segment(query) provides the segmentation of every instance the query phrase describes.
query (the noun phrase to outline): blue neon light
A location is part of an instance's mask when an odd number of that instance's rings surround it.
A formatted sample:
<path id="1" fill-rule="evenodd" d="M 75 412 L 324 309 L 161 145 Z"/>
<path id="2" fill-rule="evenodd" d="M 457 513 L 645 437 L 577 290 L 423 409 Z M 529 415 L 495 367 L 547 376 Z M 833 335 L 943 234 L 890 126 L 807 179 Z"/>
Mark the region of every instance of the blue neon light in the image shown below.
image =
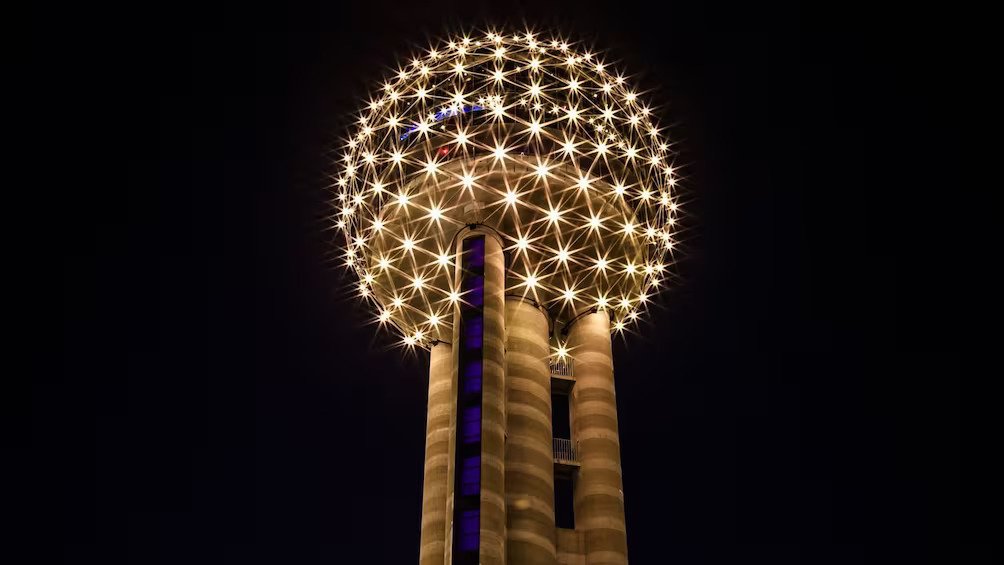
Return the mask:
<path id="1" fill-rule="evenodd" d="M 481 460 L 480 455 L 464 459 L 461 468 L 461 496 L 467 496 L 479 494 L 480 482 L 480 464 Z"/>
<path id="2" fill-rule="evenodd" d="M 481 437 L 481 406 L 473 406 L 471 407 L 465 407 L 463 411 L 461 424 L 462 434 L 462 440 L 464 444 L 480 442 Z"/>
<path id="3" fill-rule="evenodd" d="M 454 511 L 453 565 L 479 565 L 481 484 L 482 414 L 484 366 L 484 347 L 485 235 L 464 239 L 463 246 L 461 288 L 466 299 L 460 306 L 461 337 L 458 346 L 458 361 L 459 365 L 457 403 L 457 433 L 455 454 Z"/>
<path id="4" fill-rule="evenodd" d="M 480 513 L 478 509 L 462 511 L 457 528 L 459 531 L 457 536 L 459 549 L 462 551 L 477 551 L 479 546 Z"/>
<path id="5" fill-rule="evenodd" d="M 464 344 L 467 349 L 479 349 L 482 347 L 483 333 L 483 319 L 479 316 L 470 319 L 464 329 Z M 476 304 L 480 306 L 483 301 L 483 292 L 480 292 L 481 297 Z M 481 375 L 479 370 L 478 375 Z"/>
<path id="6" fill-rule="evenodd" d="M 448 117 L 485 110 L 485 107 L 478 105 L 470 105 L 472 106 L 462 105 L 459 109 L 454 107 L 439 111 L 434 116 L 434 121 L 438 122 Z M 407 129 L 399 138 L 402 141 L 406 140 L 410 135 L 412 133 L 418 129 L 418 125 L 414 124 Z"/>

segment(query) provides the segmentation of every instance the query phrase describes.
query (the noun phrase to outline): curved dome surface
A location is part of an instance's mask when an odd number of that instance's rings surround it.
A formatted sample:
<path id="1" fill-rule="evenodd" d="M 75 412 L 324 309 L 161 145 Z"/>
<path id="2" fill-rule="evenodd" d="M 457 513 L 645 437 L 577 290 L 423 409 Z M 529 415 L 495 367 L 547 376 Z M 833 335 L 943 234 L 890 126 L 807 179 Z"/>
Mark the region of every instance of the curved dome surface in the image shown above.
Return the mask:
<path id="1" fill-rule="evenodd" d="M 358 293 L 375 304 L 379 321 L 396 327 L 409 345 L 424 345 L 436 339 L 450 339 L 453 306 L 463 298 L 454 283 L 454 238 L 467 226 L 477 223 L 498 234 L 506 251 L 507 271 L 506 292 L 536 300 L 560 322 L 596 308 L 609 310 L 616 331 L 634 322 L 669 276 L 677 225 L 676 176 L 670 142 L 649 107 L 598 55 L 564 41 L 530 33 L 507 35 L 492 32 L 445 41 L 407 63 L 379 89 L 358 117 L 357 127 L 341 149 L 335 178 L 334 223 L 345 233 L 345 261 L 359 276 Z"/>

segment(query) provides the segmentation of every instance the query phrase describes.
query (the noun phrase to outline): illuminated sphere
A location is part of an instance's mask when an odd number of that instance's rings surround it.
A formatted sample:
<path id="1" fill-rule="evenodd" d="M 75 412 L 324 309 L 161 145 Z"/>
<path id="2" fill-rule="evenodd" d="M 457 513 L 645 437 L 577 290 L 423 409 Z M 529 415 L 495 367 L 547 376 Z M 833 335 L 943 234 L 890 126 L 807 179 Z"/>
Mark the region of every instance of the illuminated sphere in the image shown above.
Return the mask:
<path id="1" fill-rule="evenodd" d="M 354 130 L 338 153 L 333 221 L 345 236 L 344 261 L 359 275 L 357 294 L 375 303 L 380 323 L 395 327 L 408 345 L 425 346 L 437 339 L 450 340 L 453 306 L 461 297 L 455 284 L 455 238 L 468 224 L 479 223 L 499 234 L 507 256 L 506 293 L 528 297 L 548 309 L 557 321 L 566 321 L 583 312 L 604 308 L 610 312 L 613 328 L 620 330 L 634 323 L 669 275 L 677 212 L 671 145 L 652 113 L 625 79 L 594 53 L 560 39 L 529 33 L 504 36 L 490 32 L 443 41 L 407 62 L 380 87 L 360 113 Z"/>

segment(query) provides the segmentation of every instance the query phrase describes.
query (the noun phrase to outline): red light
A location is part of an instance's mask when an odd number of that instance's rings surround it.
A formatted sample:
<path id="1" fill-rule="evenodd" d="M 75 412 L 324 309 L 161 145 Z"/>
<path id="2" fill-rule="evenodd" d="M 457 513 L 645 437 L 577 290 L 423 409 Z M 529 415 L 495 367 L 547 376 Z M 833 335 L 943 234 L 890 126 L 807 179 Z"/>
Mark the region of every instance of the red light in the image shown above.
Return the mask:
<path id="1" fill-rule="evenodd" d="M 446 156 L 449 152 L 449 148 L 445 146 L 442 146 L 436 153 L 440 156 Z"/>

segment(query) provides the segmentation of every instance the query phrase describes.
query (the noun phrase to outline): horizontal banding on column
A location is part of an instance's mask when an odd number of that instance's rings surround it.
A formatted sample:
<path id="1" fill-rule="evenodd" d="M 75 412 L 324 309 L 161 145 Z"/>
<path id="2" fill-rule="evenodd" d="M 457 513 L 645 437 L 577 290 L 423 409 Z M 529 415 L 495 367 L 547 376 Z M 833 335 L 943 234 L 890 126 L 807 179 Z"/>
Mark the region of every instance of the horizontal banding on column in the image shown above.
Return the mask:
<path id="1" fill-rule="evenodd" d="M 524 565 L 553 565 L 557 564 L 554 519 L 554 493 L 550 375 L 549 367 L 548 322 L 545 314 L 528 302 L 507 296 L 506 309 L 507 426 L 509 434 L 506 457 L 506 477 L 509 530 L 507 534 L 508 563 Z"/>

